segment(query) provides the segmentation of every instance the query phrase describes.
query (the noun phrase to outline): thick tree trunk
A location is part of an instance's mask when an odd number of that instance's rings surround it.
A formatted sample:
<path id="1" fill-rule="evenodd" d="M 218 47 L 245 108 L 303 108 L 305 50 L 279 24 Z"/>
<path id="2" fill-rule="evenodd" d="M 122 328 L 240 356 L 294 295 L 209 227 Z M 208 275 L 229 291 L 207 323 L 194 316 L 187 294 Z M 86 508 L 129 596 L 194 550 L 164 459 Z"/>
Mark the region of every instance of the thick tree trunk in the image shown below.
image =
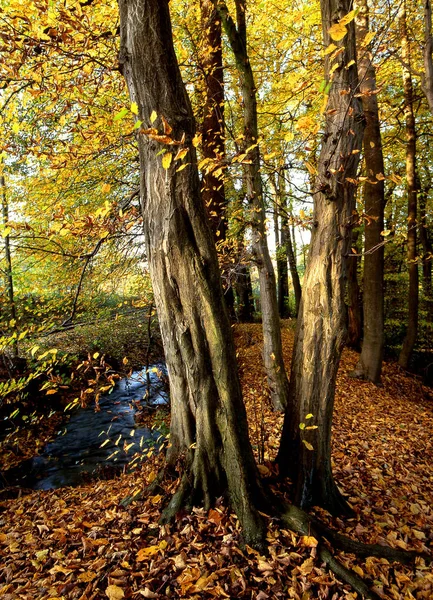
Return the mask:
<path id="1" fill-rule="evenodd" d="M 404 0 L 399 16 L 401 38 L 402 58 L 407 67 L 403 67 L 403 81 L 405 106 L 404 108 L 406 123 L 406 177 L 408 202 L 407 260 L 409 276 L 408 311 L 408 326 L 399 357 L 399 364 L 407 370 L 416 341 L 418 326 L 418 306 L 419 302 L 417 250 L 417 189 L 416 166 L 416 129 L 413 105 L 413 91 L 412 78 L 410 70 L 411 60 L 410 44 L 408 37 L 406 18 L 406 4 Z"/>
<path id="2" fill-rule="evenodd" d="M 346 505 L 333 479 L 330 455 L 331 430 L 336 378 L 342 348 L 346 338 L 346 313 L 344 300 L 346 283 L 346 262 L 349 249 L 353 215 L 355 186 L 352 181 L 356 176 L 362 139 L 363 125 L 362 107 L 356 96 L 358 85 L 354 23 L 350 22 L 347 26 L 348 33 L 343 40 L 333 42 L 341 48 L 336 54 L 326 58 L 325 77 L 331 84 L 326 115 L 325 132 L 320 155 L 314 193 L 314 224 L 297 325 L 291 375 L 289 404 L 286 410 L 278 461 L 280 472 L 290 477 L 295 485 L 295 502 L 302 506 L 320 505 L 333 512 L 344 510 Z M 350 11 L 350 0 L 321 0 L 323 36 L 326 48 L 331 42 L 328 29 Z"/>
<path id="3" fill-rule="evenodd" d="M 358 265 L 359 261 L 357 239 L 358 241 L 359 231 L 354 231 L 352 235 L 352 247 L 355 251 L 354 255 L 349 256 L 347 266 L 348 292 L 347 290 L 348 300 L 348 338 L 347 345 L 357 350 L 359 349 L 362 333 L 361 301 L 360 294 L 360 289 L 358 281 Z"/>
<path id="4" fill-rule="evenodd" d="M 277 410 L 282 410 L 287 406 L 289 385 L 282 354 L 281 334 L 277 300 L 275 275 L 267 243 L 265 216 L 260 168 L 260 152 L 258 144 L 258 134 L 256 88 L 252 70 L 247 51 L 245 9 L 245 0 L 236 0 L 237 27 L 232 19 L 225 4 L 218 2 L 218 11 L 235 57 L 236 65 L 240 78 L 243 102 L 244 120 L 244 143 L 246 152 L 245 175 L 248 200 L 251 208 L 252 232 L 252 249 L 259 274 L 260 292 L 263 332 L 263 358 L 273 407 Z"/>
<path id="5" fill-rule="evenodd" d="M 169 375 L 172 407 L 170 448 L 166 457 L 170 465 L 182 459 L 186 470 L 180 492 L 172 501 L 169 511 L 174 512 L 184 503 L 203 502 L 208 507 L 215 498 L 228 490 L 232 504 L 241 522 L 246 538 L 253 542 L 262 539 L 264 532 L 263 522 L 256 508 L 261 496 L 258 476 L 249 440 L 245 409 L 243 405 L 230 324 L 225 310 L 215 247 L 201 195 L 195 152 L 192 141 L 196 130 L 191 108 L 180 74 L 174 51 L 168 4 L 167 0 L 120 0 L 121 44 L 119 63 L 128 85 L 131 100 L 137 103 L 143 127 L 149 127 L 151 111 L 156 111 L 158 118 L 154 125 L 165 129 L 165 133 L 142 129 L 138 132 L 141 172 L 141 190 L 147 253 Z M 179 148 L 188 149 L 188 166 L 178 172 L 179 162 L 173 157 Z M 158 154 L 162 149 L 173 156 L 171 163 L 165 159 L 165 169 Z M 171 144 L 168 137 L 182 145 Z"/>
<path id="6" fill-rule="evenodd" d="M 385 194 L 384 185 L 384 166 L 378 106 L 375 68 L 372 63 L 372 56 L 365 44 L 365 39 L 369 31 L 369 9 L 367 0 L 357 0 L 356 4 L 359 11 L 356 21 L 356 28 L 358 51 L 358 72 L 362 97 L 362 104 L 366 121 L 364 136 L 364 152 L 367 180 L 364 185 L 364 211 L 367 217 L 365 229 L 363 284 L 363 304 L 364 334 L 360 358 L 355 370 L 355 375 L 376 383 L 380 382 L 383 355 L 384 337 L 384 250 L 382 234 L 384 227 Z"/>

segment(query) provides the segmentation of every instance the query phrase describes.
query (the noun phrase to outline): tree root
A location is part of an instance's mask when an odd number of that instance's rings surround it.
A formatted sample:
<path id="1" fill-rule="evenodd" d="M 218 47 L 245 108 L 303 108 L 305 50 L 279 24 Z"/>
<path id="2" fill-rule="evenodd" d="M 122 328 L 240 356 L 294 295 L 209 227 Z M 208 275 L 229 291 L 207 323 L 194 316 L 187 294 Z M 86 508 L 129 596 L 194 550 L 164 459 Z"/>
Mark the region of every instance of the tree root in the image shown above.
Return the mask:
<path id="1" fill-rule="evenodd" d="M 286 526 L 294 531 L 303 535 L 314 536 L 318 541 L 318 552 L 320 557 L 337 576 L 361 595 L 370 600 L 379 600 L 379 596 L 369 588 L 362 578 L 353 571 L 347 568 L 336 558 L 324 544 L 325 539 L 339 549 L 362 557 L 373 556 L 387 559 L 392 562 L 399 562 L 405 564 L 413 563 L 419 557 L 431 561 L 431 557 L 427 554 L 395 549 L 388 546 L 383 546 L 376 544 L 365 544 L 350 539 L 343 535 L 336 532 L 320 521 L 312 517 L 302 510 L 292 505 L 284 505 L 280 511 L 280 519 Z"/>

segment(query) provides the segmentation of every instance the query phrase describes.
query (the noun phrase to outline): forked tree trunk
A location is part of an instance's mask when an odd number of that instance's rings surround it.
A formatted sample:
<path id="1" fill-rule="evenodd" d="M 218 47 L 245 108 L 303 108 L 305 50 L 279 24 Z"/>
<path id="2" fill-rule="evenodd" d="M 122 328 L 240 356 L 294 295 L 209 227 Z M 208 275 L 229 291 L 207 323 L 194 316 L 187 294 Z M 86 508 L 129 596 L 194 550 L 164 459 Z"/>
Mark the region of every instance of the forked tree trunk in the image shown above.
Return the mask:
<path id="1" fill-rule="evenodd" d="M 406 4 L 404 0 L 399 16 L 401 38 L 402 58 L 407 67 L 403 67 L 404 108 L 406 123 L 406 178 L 408 201 L 407 258 L 409 277 L 408 308 L 408 322 L 407 329 L 398 361 L 403 368 L 408 368 L 417 337 L 418 323 L 418 307 L 419 303 L 417 249 L 417 189 L 416 166 L 416 129 L 413 105 L 413 88 L 410 68 L 411 62 L 410 44 L 408 36 L 406 18 Z"/>
<path id="2" fill-rule="evenodd" d="M 355 375 L 376 383 L 380 382 L 383 355 L 384 337 L 384 250 L 382 234 L 384 227 L 385 194 L 384 189 L 384 166 L 379 117 L 375 69 L 372 63 L 372 56 L 364 41 L 369 31 L 369 9 L 367 0 L 356 0 L 359 11 L 356 21 L 356 28 L 358 51 L 358 70 L 363 109 L 366 120 L 366 127 L 364 135 L 364 154 L 367 180 L 364 189 L 364 209 L 367 219 L 365 226 L 364 262 L 363 279 L 363 304 L 364 334 L 361 355 L 355 370 Z"/>
<path id="3" fill-rule="evenodd" d="M 278 461 L 280 472 L 290 477 L 294 483 L 296 503 L 302 506 L 319 505 L 333 512 L 344 510 L 346 505 L 334 481 L 331 466 L 331 430 L 336 378 L 341 353 L 346 337 L 346 313 L 345 306 L 346 264 L 350 241 L 354 206 L 355 185 L 352 181 L 356 176 L 362 139 L 363 125 L 362 107 L 356 95 L 358 85 L 354 22 L 347 25 L 348 32 L 343 40 L 332 42 L 341 48 L 326 58 L 325 77 L 331 84 L 326 113 L 325 132 L 320 155 L 314 193 L 314 224 L 297 325 L 291 375 L 289 404 L 286 410 Z M 325 49 L 331 42 L 329 28 L 347 14 L 351 8 L 349 0 L 321 0 L 321 9 Z M 331 79 L 330 70 L 337 63 Z"/>
<path id="4" fill-rule="evenodd" d="M 174 52 L 168 4 L 167 0 L 120 0 L 121 44 L 119 63 L 128 85 L 131 100 L 137 103 L 139 116 L 144 128 L 149 127 L 152 110 L 157 112 L 159 132 L 141 129 L 138 134 L 140 159 L 142 203 L 147 254 L 170 380 L 171 404 L 171 446 L 166 457 L 170 465 L 182 460 L 185 470 L 182 487 L 169 506 L 169 513 L 178 510 L 182 504 L 203 502 L 208 508 L 214 499 L 228 490 L 232 504 L 240 520 L 247 540 L 261 540 L 264 533 L 263 523 L 256 507 L 261 494 L 257 472 L 249 440 L 246 417 L 236 365 L 236 359 L 230 324 L 224 306 L 215 246 L 201 195 L 195 151 L 192 142 L 195 132 L 194 119 Z M 180 161 L 173 158 L 178 149 L 188 149 L 188 166 L 179 172 Z M 163 168 L 160 150 L 173 154 L 172 163 Z M 170 146 L 168 137 L 182 144 Z"/>
<path id="5" fill-rule="evenodd" d="M 262 185 L 260 170 L 260 152 L 258 144 L 258 134 L 256 88 L 247 50 L 245 7 L 245 0 L 235 0 L 237 27 L 229 14 L 225 3 L 220 3 L 216 0 L 218 5 L 218 11 L 234 55 L 237 69 L 240 79 L 243 102 L 244 124 L 244 143 L 246 154 L 245 170 L 247 194 L 251 209 L 252 231 L 252 248 L 255 262 L 259 272 L 260 296 L 263 332 L 263 358 L 273 409 L 282 410 L 287 406 L 289 385 L 283 358 L 280 325 L 277 301 L 275 275 L 267 243 Z"/>

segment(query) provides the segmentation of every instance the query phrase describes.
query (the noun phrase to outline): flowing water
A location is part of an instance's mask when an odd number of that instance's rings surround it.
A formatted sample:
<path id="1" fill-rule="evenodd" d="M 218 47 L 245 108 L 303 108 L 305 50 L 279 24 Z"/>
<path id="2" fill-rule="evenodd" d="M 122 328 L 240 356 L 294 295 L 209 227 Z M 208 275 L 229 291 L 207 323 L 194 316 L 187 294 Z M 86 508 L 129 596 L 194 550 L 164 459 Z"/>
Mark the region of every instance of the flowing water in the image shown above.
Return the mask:
<path id="1" fill-rule="evenodd" d="M 44 490 L 79 484 L 89 477 L 128 465 L 132 461 L 137 461 L 148 453 L 151 446 L 159 447 L 163 439 L 159 431 L 139 427 L 135 422 L 136 411 L 147 405 L 167 404 L 168 400 L 165 365 L 157 364 L 149 367 L 149 388 L 147 383 L 146 370 L 135 372 L 129 377 L 118 382 L 111 393 L 100 397 L 98 412 L 92 407 L 77 410 L 51 443 L 47 444 L 42 454 L 22 463 L 16 468 L 4 474 L 7 484 L 36 489 Z"/>

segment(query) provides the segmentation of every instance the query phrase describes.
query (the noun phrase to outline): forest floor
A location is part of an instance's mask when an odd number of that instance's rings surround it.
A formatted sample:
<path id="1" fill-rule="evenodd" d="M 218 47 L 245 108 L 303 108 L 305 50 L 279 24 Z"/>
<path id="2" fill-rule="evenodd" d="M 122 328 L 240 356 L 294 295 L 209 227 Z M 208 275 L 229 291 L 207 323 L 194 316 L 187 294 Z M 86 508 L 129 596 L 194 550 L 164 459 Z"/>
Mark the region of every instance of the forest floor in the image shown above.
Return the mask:
<path id="1" fill-rule="evenodd" d="M 17 498 L 0 501 L 0 597 L 6 600 L 70 600 L 119 600 L 123 598 L 216 598 L 322 600 L 353 600 L 359 596 L 329 573 L 316 557 L 314 538 L 298 536 L 270 519 L 268 533 L 269 553 L 265 556 L 243 544 L 238 522 L 223 502 L 208 512 L 198 509 L 183 515 L 171 526 L 158 526 L 159 512 L 177 483 L 167 484 L 164 494 L 149 496 L 123 509 L 121 500 L 136 493 L 153 480 L 163 461 L 161 454 L 143 464 L 135 471 L 110 480 L 101 480 L 79 487 L 26 493 Z M 321 516 L 342 532 L 362 541 L 421 551 L 432 550 L 433 530 L 433 389 L 422 386 L 417 378 L 403 374 L 394 363 L 385 363 L 381 388 L 349 377 L 359 355 L 346 349 L 341 362 L 337 384 L 333 438 L 333 461 L 336 480 L 349 499 L 356 516 L 350 519 L 333 519 L 321 511 Z M 271 473 L 283 417 L 270 410 L 261 363 L 261 326 L 253 324 L 234 327 L 252 443 L 264 478 Z M 384 559 L 357 559 L 353 555 L 338 553 L 340 560 L 359 574 L 386 600 L 433 599 L 433 572 L 420 558 L 414 568 L 391 564 Z M 293 342 L 293 330 L 286 322 L 283 332 L 285 358 L 289 366 Z"/>

